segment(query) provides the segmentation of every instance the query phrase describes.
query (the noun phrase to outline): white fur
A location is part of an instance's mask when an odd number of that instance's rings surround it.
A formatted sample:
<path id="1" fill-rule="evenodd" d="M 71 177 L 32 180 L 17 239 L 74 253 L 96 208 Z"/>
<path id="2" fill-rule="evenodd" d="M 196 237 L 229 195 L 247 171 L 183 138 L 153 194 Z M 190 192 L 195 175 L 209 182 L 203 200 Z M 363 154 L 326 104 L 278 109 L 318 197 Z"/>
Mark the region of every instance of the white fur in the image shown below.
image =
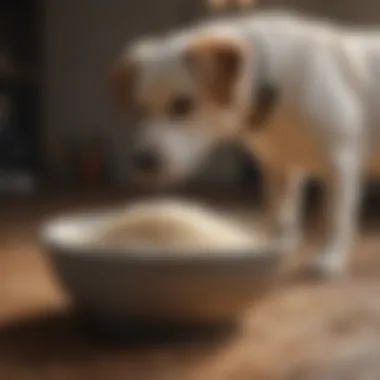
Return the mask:
<path id="1" fill-rule="evenodd" d="M 304 18 L 298 15 L 280 11 L 276 12 L 256 12 L 253 16 L 212 22 L 197 26 L 183 32 L 164 37 L 151 52 L 158 57 L 154 60 L 146 60 L 148 66 L 145 75 L 151 75 L 154 70 L 165 65 L 168 72 L 167 80 L 194 91 L 181 61 L 181 55 L 191 37 L 211 32 L 235 38 L 247 44 L 249 52 L 237 91 L 243 100 L 257 81 L 257 67 L 260 59 L 265 59 L 266 74 L 277 86 L 282 97 L 268 125 L 256 131 L 250 130 L 243 134 L 243 141 L 261 159 L 267 179 L 269 203 L 272 211 L 271 215 L 282 232 L 292 239 L 299 231 L 297 210 L 302 178 L 314 176 L 324 179 L 328 200 L 325 216 L 325 228 L 322 245 L 315 259 L 316 268 L 328 273 L 340 271 L 345 267 L 352 237 L 355 230 L 356 211 L 359 199 L 359 177 L 362 170 L 368 175 L 378 175 L 380 167 L 379 143 L 380 135 L 380 31 L 351 30 L 318 20 Z M 177 170 L 185 172 L 196 165 L 210 148 L 214 136 L 207 135 L 207 120 L 188 121 L 196 126 L 190 131 L 180 125 L 172 126 L 167 124 L 166 131 L 149 135 L 164 147 L 167 160 L 177 164 Z M 236 137 L 243 130 L 239 110 L 227 108 L 220 116 L 218 123 L 229 125 L 229 131 L 223 138 Z"/>

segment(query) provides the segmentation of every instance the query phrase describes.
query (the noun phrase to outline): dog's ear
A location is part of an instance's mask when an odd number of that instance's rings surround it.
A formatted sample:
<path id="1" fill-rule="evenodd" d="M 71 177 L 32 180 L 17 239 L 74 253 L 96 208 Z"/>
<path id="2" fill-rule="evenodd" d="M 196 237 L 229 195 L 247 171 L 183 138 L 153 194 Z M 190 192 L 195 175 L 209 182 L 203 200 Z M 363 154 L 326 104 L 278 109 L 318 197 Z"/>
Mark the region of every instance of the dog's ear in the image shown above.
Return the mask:
<path id="1" fill-rule="evenodd" d="M 224 104 L 228 104 L 231 100 L 234 87 L 242 70 L 245 57 L 245 48 L 243 42 L 235 38 L 216 35 L 197 37 L 192 41 L 188 45 L 185 52 L 185 61 L 196 80 L 208 90 L 215 100 Z"/>
<path id="2" fill-rule="evenodd" d="M 117 106 L 124 110 L 129 103 L 130 103 L 135 80 L 136 76 L 136 65 L 126 57 L 122 56 L 117 61 L 111 71 L 109 79 L 110 87 L 113 98 Z"/>

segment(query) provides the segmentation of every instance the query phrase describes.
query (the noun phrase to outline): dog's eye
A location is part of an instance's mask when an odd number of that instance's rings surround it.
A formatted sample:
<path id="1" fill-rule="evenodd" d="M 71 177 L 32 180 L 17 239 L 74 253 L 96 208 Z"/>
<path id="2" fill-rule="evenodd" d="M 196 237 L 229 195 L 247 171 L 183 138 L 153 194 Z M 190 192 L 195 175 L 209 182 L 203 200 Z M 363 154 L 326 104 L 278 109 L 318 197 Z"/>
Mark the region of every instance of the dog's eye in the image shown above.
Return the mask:
<path id="1" fill-rule="evenodd" d="M 169 110 L 168 108 L 169 115 L 176 118 L 180 118 L 185 117 L 192 111 L 193 107 L 193 100 L 188 96 L 184 95 L 174 98 L 172 101 L 169 105 Z"/>

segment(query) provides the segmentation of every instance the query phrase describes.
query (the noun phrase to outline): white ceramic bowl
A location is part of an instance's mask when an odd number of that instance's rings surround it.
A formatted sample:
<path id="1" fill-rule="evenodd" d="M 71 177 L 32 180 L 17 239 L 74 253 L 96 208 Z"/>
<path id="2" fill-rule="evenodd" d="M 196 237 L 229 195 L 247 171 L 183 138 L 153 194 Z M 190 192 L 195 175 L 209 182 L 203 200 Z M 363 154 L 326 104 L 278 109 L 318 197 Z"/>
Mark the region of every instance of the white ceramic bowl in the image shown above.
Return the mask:
<path id="1" fill-rule="evenodd" d="M 277 275 L 281 260 L 281 254 L 277 249 L 268 247 L 257 252 L 249 251 L 207 255 L 197 252 L 191 255 L 167 255 L 163 252 L 149 255 L 140 253 L 135 249 L 128 251 L 117 248 L 94 248 L 78 242 L 90 229 L 103 221 L 107 213 L 98 213 L 63 218 L 50 222 L 42 230 L 43 243 L 48 251 L 55 271 L 62 284 L 71 296 L 75 304 L 81 308 L 120 320 L 129 318 L 166 322 L 193 323 L 228 322 L 236 319 L 268 289 Z"/>

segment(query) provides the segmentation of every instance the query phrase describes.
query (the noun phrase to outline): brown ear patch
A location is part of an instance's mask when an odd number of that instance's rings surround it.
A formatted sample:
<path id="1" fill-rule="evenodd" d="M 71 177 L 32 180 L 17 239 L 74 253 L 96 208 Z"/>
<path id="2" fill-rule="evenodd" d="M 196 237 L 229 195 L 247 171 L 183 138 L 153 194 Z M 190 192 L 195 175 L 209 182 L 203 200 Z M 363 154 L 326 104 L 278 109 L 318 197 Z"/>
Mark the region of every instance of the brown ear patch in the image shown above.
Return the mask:
<path id="1" fill-rule="evenodd" d="M 228 104 L 231 100 L 234 85 L 238 79 L 242 66 L 244 58 L 244 45 L 235 39 L 222 36 L 201 36 L 192 41 L 189 45 L 185 55 L 186 62 L 194 74 L 197 80 L 204 84 L 214 99 L 223 104 Z"/>
<path id="2" fill-rule="evenodd" d="M 119 58 L 111 72 L 110 79 L 110 85 L 112 94 L 115 101 L 117 105 L 123 110 L 128 104 L 131 101 L 133 88 L 135 83 L 137 70 L 136 64 L 127 59 L 123 57 Z"/>

